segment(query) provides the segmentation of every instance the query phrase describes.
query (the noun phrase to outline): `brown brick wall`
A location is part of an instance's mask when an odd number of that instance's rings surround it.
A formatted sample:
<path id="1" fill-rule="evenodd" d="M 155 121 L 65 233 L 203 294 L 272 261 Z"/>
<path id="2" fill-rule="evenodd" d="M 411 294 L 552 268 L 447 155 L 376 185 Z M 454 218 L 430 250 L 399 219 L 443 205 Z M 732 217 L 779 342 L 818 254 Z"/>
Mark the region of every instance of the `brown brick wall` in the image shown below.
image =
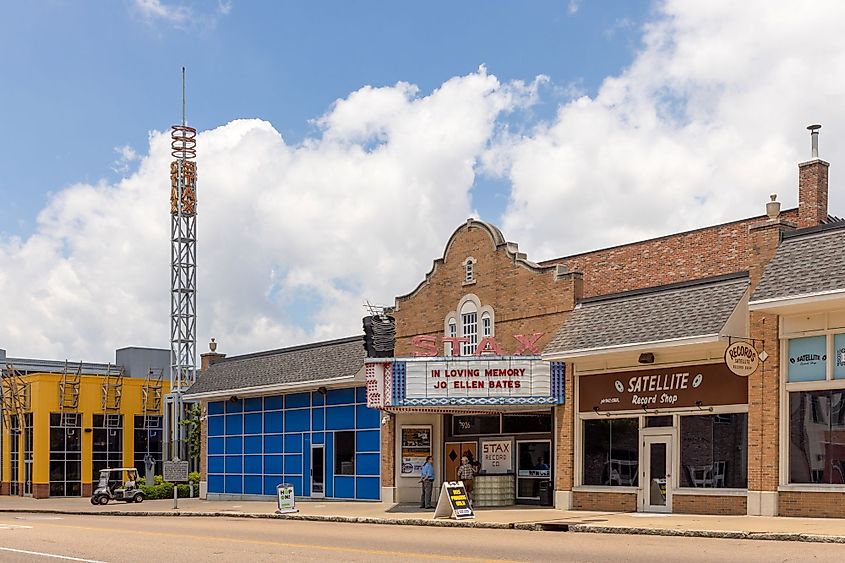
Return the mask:
<path id="1" fill-rule="evenodd" d="M 32 483 L 32 493 L 33 498 L 38 499 L 42 499 L 49 498 L 49 483 Z"/>
<path id="2" fill-rule="evenodd" d="M 3 482 L 1 483 L 0 484 L 0 495 L 9 495 L 10 487 L 10 483 L 8 482 Z"/>
<path id="3" fill-rule="evenodd" d="M 637 509 L 637 493 L 609 492 L 573 492 L 573 509 L 578 510 L 602 511 L 635 512 Z"/>
<path id="4" fill-rule="evenodd" d="M 749 250 L 749 226 L 768 221 L 765 215 L 744 220 L 649 240 L 547 261 L 543 265 L 564 264 L 572 271 L 583 272 L 584 297 L 603 295 L 749 270 L 751 266 Z M 788 221 L 797 221 L 797 209 L 782 212 L 781 219 Z"/>
<path id="5" fill-rule="evenodd" d="M 504 244 L 495 249 L 493 240 L 486 227 L 478 223 L 462 226 L 451 240 L 444 259 L 436 261 L 434 269 L 424 284 L 409 295 L 397 298 L 395 312 L 397 336 L 396 356 L 410 356 L 414 351 L 410 337 L 425 334 L 443 336 L 446 316 L 456 309 L 460 300 L 466 295 L 472 293 L 480 299 L 482 306 L 489 305 L 494 309 L 495 316 L 494 327 L 496 339 L 506 354 L 513 354 L 519 347 L 519 343 L 513 338 L 514 334 L 546 333 L 537 343 L 541 351 L 562 324 L 568 312 L 572 310 L 581 287 L 580 275 L 570 275 L 556 281 L 554 267 L 535 269 L 519 263 Z M 464 261 L 470 256 L 476 259 L 474 270 L 476 282 L 465 285 Z M 438 349 L 442 352 L 442 345 L 438 340 Z"/>
<path id="6" fill-rule="evenodd" d="M 828 175 L 829 163 L 818 159 L 799 164 L 799 205 L 798 228 L 817 226 L 828 216 Z"/>
<path id="7" fill-rule="evenodd" d="M 778 512 L 780 516 L 795 517 L 828 517 L 845 518 L 845 492 L 789 492 L 781 491 L 778 496 Z"/>
<path id="8" fill-rule="evenodd" d="M 735 515 L 747 515 L 747 498 L 743 496 L 688 495 L 674 495 L 672 498 L 672 513 L 687 514 Z"/>

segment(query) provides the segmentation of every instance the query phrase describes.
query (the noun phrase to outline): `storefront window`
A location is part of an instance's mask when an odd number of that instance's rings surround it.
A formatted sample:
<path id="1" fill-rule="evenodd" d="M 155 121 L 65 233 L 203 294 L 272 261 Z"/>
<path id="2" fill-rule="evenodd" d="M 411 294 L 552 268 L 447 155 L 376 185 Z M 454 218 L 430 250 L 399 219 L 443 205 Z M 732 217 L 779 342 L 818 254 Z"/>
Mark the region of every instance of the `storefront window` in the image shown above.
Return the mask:
<path id="1" fill-rule="evenodd" d="M 535 433 L 548 433 L 552 431 L 551 413 L 527 413 L 525 414 L 504 414 L 502 417 L 503 434 Z"/>
<path id="2" fill-rule="evenodd" d="M 681 487 L 702 488 L 747 488 L 747 413 L 742 413 L 731 414 L 682 416 L 680 428 Z"/>
<path id="3" fill-rule="evenodd" d="M 81 416 L 77 413 L 50 413 L 50 496 L 81 496 Z"/>
<path id="4" fill-rule="evenodd" d="M 789 382 L 816 381 L 826 380 L 826 353 L 827 339 L 824 335 L 789 339 L 788 344 L 788 355 L 787 378 Z"/>
<path id="5" fill-rule="evenodd" d="M 355 433 L 351 431 L 334 432 L 335 464 L 335 475 L 355 475 L 355 466 L 354 462 L 355 456 Z"/>
<path id="6" fill-rule="evenodd" d="M 845 333 L 834 335 L 834 356 L 833 375 L 834 379 L 845 379 Z"/>
<path id="7" fill-rule="evenodd" d="M 584 431 L 583 435 L 584 453 L 582 485 L 613 486 L 638 486 L 639 434 L 639 422 L 637 418 L 620 418 L 616 419 L 588 420 L 584 421 Z"/>
<path id="8" fill-rule="evenodd" d="M 500 434 L 500 419 L 499 415 L 463 415 L 463 416 L 453 416 L 453 435 L 457 436 L 468 435 L 491 434 Z"/>
<path id="9" fill-rule="evenodd" d="M 789 392 L 789 469 L 790 483 L 845 484 L 845 389 L 813 392 Z"/>

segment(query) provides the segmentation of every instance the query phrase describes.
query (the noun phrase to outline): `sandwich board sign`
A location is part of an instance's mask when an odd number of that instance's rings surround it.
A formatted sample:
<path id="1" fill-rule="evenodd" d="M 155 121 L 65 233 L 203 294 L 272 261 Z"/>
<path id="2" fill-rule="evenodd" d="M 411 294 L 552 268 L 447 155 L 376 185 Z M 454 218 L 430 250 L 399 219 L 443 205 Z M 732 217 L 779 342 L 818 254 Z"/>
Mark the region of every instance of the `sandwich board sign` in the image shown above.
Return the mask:
<path id="1" fill-rule="evenodd" d="M 295 505 L 294 485 L 288 483 L 277 484 L 277 501 L 278 505 L 276 513 L 280 514 L 292 513 L 299 512 Z"/>
<path id="2" fill-rule="evenodd" d="M 445 482 L 442 484 L 435 511 L 434 518 L 438 518 L 449 517 L 457 520 L 464 519 L 474 519 L 475 515 L 470 503 L 465 486 L 462 480 L 454 482 Z"/>

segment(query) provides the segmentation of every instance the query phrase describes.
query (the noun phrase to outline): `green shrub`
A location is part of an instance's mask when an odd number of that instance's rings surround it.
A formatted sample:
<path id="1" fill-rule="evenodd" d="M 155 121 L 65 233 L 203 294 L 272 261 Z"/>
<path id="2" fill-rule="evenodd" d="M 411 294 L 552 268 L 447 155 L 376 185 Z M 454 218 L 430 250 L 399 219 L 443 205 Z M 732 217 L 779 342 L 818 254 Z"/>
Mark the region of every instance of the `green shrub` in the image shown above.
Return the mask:
<path id="1" fill-rule="evenodd" d="M 196 486 L 198 486 L 199 482 L 200 482 L 201 478 L 200 472 L 196 471 L 189 473 L 188 478 L 190 483 L 192 483 Z"/>
<path id="2" fill-rule="evenodd" d="M 146 499 L 152 500 L 165 499 L 173 499 L 173 483 L 161 482 L 152 486 L 141 485 L 140 489 L 144 492 Z M 189 484 L 179 484 L 177 488 L 177 493 L 179 498 L 189 498 L 190 494 Z M 198 487 L 195 486 L 194 495 L 198 497 Z"/>

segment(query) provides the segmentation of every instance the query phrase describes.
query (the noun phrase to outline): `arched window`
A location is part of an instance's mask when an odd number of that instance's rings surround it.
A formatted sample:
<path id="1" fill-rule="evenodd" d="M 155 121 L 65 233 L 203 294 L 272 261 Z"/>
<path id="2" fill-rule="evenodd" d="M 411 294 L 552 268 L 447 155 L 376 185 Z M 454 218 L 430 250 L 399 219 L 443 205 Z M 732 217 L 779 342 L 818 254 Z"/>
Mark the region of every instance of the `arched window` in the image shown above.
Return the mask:
<path id="1" fill-rule="evenodd" d="M 447 336 L 452 337 L 457 337 L 457 323 L 454 317 L 450 317 L 447 322 Z M 444 345 L 444 356 L 452 356 L 452 343 L 450 342 Z"/>
<path id="2" fill-rule="evenodd" d="M 492 318 L 489 312 L 486 311 L 481 314 L 482 328 L 481 333 L 484 338 L 493 336 Z"/>
<path id="3" fill-rule="evenodd" d="M 461 316 L 461 336 L 467 338 L 467 341 L 462 343 L 461 356 L 468 356 L 475 353 L 478 342 L 478 309 L 476 304 L 472 301 L 468 300 L 463 305 L 460 312 Z"/>
<path id="4" fill-rule="evenodd" d="M 465 271 L 465 278 L 463 283 L 466 284 L 473 283 L 475 280 L 475 276 L 474 265 L 476 261 L 473 257 L 469 257 L 464 261 Z"/>

